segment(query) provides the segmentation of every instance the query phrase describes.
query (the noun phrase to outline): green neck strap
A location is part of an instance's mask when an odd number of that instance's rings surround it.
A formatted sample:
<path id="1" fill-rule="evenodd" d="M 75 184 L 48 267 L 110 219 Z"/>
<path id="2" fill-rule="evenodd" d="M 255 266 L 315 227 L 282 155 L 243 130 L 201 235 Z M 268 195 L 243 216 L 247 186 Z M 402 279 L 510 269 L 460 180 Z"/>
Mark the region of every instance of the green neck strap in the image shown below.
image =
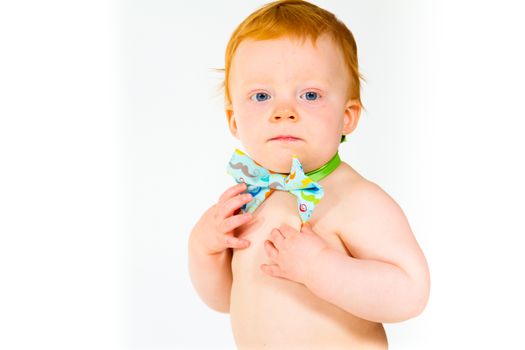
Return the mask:
<path id="1" fill-rule="evenodd" d="M 330 174 L 338 167 L 341 162 L 338 152 L 336 152 L 336 154 L 325 164 L 319 168 L 309 172 L 305 174 L 314 181 L 316 182 L 326 177 Z"/>

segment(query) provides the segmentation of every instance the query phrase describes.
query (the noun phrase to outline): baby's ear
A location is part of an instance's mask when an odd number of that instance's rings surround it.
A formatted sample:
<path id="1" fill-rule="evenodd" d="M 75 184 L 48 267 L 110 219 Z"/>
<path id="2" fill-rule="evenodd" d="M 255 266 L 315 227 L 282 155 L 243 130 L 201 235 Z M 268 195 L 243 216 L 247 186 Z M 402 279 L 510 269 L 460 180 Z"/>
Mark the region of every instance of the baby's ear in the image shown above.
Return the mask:
<path id="1" fill-rule="evenodd" d="M 225 107 L 225 111 L 227 119 L 228 125 L 230 131 L 234 137 L 238 138 L 237 126 L 236 124 L 234 115 L 233 110 L 231 104 L 227 104 Z"/>
<path id="2" fill-rule="evenodd" d="M 344 115 L 344 119 L 343 134 L 346 135 L 351 133 L 357 126 L 359 119 L 361 111 L 361 106 L 358 100 L 349 100 L 345 107 Z"/>

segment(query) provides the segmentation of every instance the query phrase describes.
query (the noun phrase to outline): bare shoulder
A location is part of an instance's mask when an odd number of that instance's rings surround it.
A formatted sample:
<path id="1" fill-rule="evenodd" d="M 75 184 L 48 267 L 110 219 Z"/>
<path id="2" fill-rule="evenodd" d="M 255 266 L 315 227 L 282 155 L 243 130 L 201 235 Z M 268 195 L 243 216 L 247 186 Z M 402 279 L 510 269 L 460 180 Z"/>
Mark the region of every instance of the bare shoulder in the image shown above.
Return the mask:
<path id="1" fill-rule="evenodd" d="M 412 231 L 406 216 L 396 201 L 377 184 L 362 177 L 345 162 L 338 180 L 341 199 L 336 207 L 338 234 L 340 238 L 353 257 L 361 259 L 372 259 L 392 264 L 398 266 L 413 278 L 429 280 L 428 268 L 425 257 L 418 244 Z"/>

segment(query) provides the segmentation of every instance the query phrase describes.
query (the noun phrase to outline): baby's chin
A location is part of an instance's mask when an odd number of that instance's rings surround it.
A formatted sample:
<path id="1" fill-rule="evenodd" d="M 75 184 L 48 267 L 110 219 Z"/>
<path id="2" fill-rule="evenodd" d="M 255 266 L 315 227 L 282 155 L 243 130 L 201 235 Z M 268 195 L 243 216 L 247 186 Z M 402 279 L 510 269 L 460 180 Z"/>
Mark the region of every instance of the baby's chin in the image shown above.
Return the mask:
<path id="1" fill-rule="evenodd" d="M 295 155 L 299 160 L 304 167 L 304 157 L 296 152 L 288 151 L 284 152 L 278 152 L 270 153 L 253 158 L 255 161 L 267 169 L 271 171 L 280 173 L 284 173 L 288 174 L 290 172 L 292 165 L 292 156 Z"/>
<path id="2" fill-rule="evenodd" d="M 265 166 L 265 168 L 274 172 L 286 174 L 290 173 L 291 167 L 292 162 L 290 157 L 290 161 L 285 164 L 277 162 L 268 162 L 271 163 L 267 166 Z"/>

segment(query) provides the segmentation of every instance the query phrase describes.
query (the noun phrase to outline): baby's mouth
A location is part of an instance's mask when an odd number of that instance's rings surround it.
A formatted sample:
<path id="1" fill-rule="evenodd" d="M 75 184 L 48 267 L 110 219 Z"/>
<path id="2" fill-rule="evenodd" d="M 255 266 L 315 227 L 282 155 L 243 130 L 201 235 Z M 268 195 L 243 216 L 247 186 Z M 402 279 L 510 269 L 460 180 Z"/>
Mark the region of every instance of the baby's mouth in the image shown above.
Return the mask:
<path id="1" fill-rule="evenodd" d="M 296 138 L 275 138 L 277 139 L 272 139 L 272 141 L 291 142 L 298 141 L 300 140 Z"/>
<path id="2" fill-rule="evenodd" d="M 279 136 L 272 138 L 268 141 L 272 141 L 289 142 L 300 141 L 301 139 L 294 136 L 288 135 L 279 135 Z"/>

